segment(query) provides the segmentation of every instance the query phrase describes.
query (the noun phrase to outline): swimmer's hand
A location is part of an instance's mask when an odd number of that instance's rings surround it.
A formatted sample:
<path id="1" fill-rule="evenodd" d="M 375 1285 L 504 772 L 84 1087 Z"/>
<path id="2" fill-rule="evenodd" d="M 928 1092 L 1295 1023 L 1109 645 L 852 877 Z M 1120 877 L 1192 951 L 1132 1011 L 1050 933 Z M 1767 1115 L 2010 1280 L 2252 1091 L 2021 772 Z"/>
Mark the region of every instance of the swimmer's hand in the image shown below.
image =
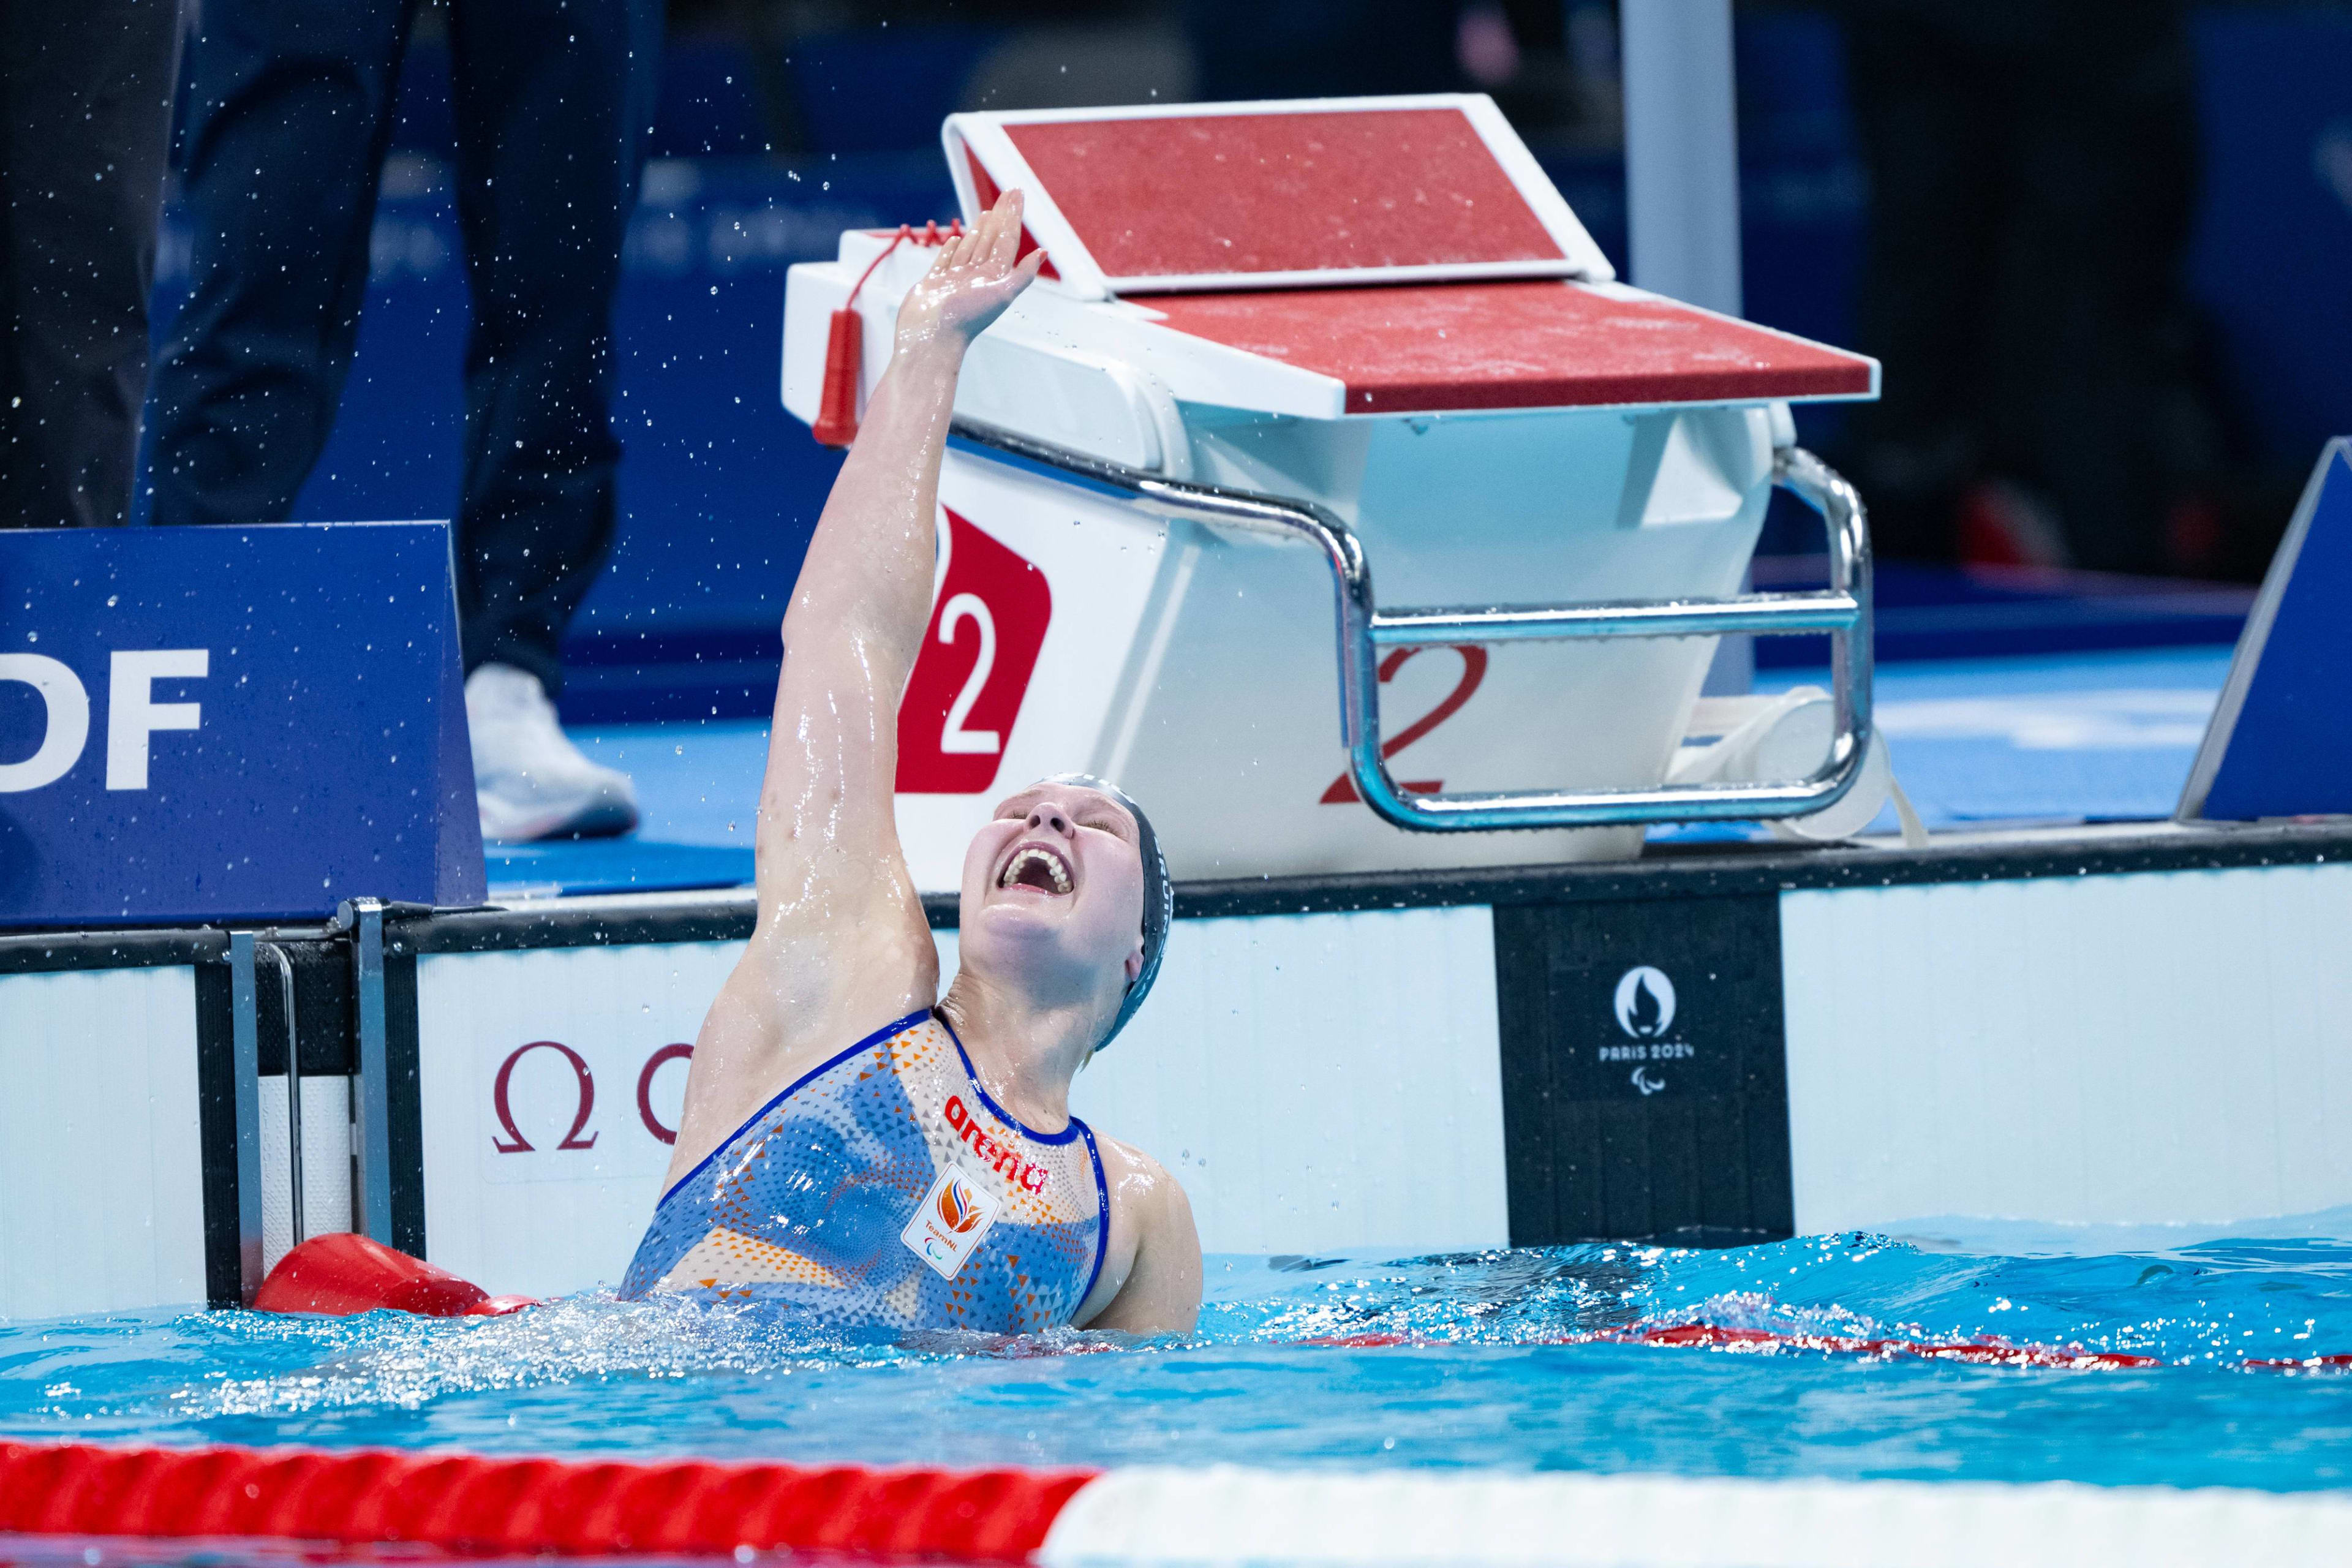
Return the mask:
<path id="1" fill-rule="evenodd" d="M 944 245 L 929 271 L 903 300 L 897 320 L 897 346 L 901 353 L 938 341 L 961 347 L 977 338 L 1034 279 L 1045 258 L 1041 249 L 1015 261 L 1022 229 L 1023 199 L 1019 190 L 1006 191 L 969 233 Z"/>

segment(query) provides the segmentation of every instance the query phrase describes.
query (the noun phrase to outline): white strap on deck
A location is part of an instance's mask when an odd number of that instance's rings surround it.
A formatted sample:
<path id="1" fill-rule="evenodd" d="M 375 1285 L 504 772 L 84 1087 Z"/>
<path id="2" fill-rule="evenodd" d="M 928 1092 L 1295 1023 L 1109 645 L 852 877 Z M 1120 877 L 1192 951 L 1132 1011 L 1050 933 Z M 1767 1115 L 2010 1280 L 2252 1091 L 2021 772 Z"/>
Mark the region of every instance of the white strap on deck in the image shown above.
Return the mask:
<path id="1" fill-rule="evenodd" d="M 2014 1484 L 1749 1479 L 1424 1472 L 1284 1473 L 1223 1468 L 1115 1470 L 1076 1492 L 1059 1516 L 1036 1560 L 1054 1568 L 1105 1563 L 1738 1565 L 1741 1568 L 2201 1568 L 2222 1563 L 2352 1563 L 2352 1499 L 2340 1494 L 2274 1494 L 2227 1489 L 2105 1488 L 2063 1482 Z"/>
<path id="2" fill-rule="evenodd" d="M 1689 732 L 1720 737 L 1702 744 L 1685 743 L 1666 775 L 1670 784 L 1753 782 L 1801 775 L 1825 755 L 1832 726 L 1831 693 L 1818 686 L 1798 685 L 1780 694 L 1702 698 L 1696 706 Z M 1805 816 L 1768 822 L 1772 836 L 1789 843 L 1843 840 L 1864 830 L 1884 804 L 1893 804 L 1906 848 L 1925 848 L 1929 841 L 1925 826 L 1894 775 L 1883 736 L 1874 732 L 1862 774 L 1845 798 L 1829 810 Z"/>

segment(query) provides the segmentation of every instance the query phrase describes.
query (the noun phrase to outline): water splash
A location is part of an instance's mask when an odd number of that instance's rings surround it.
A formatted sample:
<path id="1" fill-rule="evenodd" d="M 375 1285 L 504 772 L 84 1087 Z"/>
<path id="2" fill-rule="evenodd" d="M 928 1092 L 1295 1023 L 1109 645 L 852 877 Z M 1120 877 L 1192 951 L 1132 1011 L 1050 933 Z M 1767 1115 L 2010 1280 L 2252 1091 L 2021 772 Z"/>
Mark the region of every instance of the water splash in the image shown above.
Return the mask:
<path id="1" fill-rule="evenodd" d="M 1201 1331 L 1187 1342 L 1067 1331 L 1024 1339 L 961 1334 L 823 1339 L 761 1305 L 620 1301 L 593 1291 L 508 1319 L 438 1321 L 381 1313 L 347 1321 L 167 1312 L 0 1326 L 0 1434 L 23 1436 L 272 1443 L 960 1464 L 1254 1463 L 1467 1465 L 1752 1474 L 1956 1476 L 2299 1487 L 2345 1485 L 2352 1437 L 2352 1375 L 2248 1375 L 2244 1363 L 2352 1350 L 2352 1247 L 2340 1242 L 2220 1240 L 2154 1253 L 2025 1258 L 1971 1255 L 1849 1235 L 1718 1252 L 1598 1246 L 1397 1259 L 1213 1258 Z M 1931 1361 L 1858 1344 L 1992 1341 L 2154 1358 L 2159 1365 L 2089 1372 Z"/>

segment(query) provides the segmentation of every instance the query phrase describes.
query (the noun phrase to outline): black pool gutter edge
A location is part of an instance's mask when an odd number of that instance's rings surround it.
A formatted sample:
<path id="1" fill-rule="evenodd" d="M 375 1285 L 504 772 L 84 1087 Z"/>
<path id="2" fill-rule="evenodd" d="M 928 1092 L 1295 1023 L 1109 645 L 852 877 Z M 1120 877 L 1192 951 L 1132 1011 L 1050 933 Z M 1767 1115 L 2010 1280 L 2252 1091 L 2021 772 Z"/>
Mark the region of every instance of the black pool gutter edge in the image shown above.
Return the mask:
<path id="1" fill-rule="evenodd" d="M 2239 826 L 2150 823 L 1967 837 L 1917 849 L 1848 844 L 1801 847 L 1777 843 L 1652 845 L 1637 861 L 1180 881 L 1179 918 L 1226 918 L 1475 905 L 1502 906 L 1607 900 L 1729 897 L 1772 892 L 2328 864 L 2352 860 L 2352 818 L 2265 824 Z M 396 910 L 387 916 L 387 951 L 408 955 L 540 948 L 737 941 L 749 936 L 757 911 L 751 889 L 565 898 L 457 910 Z M 227 955 L 226 926 L 185 926 L 0 933 L 0 973 L 219 963 Z M 954 894 L 933 894 L 922 900 L 931 926 L 952 930 L 959 917 Z M 298 941 L 332 938 L 328 923 L 277 922 L 267 928 Z"/>

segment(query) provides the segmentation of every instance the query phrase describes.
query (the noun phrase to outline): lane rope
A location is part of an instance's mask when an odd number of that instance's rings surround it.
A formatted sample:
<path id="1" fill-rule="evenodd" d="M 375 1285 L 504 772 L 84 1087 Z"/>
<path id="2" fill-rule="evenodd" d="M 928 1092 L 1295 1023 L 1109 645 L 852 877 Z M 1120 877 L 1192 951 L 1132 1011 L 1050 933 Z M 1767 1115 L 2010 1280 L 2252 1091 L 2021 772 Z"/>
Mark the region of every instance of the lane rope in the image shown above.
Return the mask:
<path id="1" fill-rule="evenodd" d="M 1276 1472 L 1225 1467 L 1058 1473 L 493 1458 L 465 1455 L 212 1448 L 189 1450 L 0 1443 L 0 1557 L 8 1535 L 270 1540 L 347 1545 L 396 1543 L 471 1554 L 748 1558 L 747 1549 L 1065 1568 L 1260 1563 L 1315 1565 L 1675 1564 L 1681 1568 L 2080 1568 L 2352 1562 L 2352 1495 L 2081 1484 L 1797 1480 L 1421 1470 Z"/>
<path id="2" fill-rule="evenodd" d="M 2130 1370 L 2188 1364 L 2138 1352 L 2089 1350 L 2077 1346 L 2051 1346 L 1986 1338 L 1948 1341 L 1851 1336 L 1812 1331 L 1768 1330 L 1695 1321 L 1590 1331 L 1514 1340 L 1511 1344 L 1549 1346 L 1613 1344 L 1701 1349 L 1738 1353 L 1810 1352 L 1885 1361 L 1906 1357 L 1983 1364 L 2069 1370 Z M 2352 1353 L 2316 1353 L 2300 1357 L 2247 1357 L 2235 1363 L 2241 1370 L 2294 1374 L 2352 1371 Z M 1391 1331 L 1309 1337 L 1296 1342 L 1327 1348 L 1436 1347 L 1462 1342 Z"/>
<path id="3" fill-rule="evenodd" d="M 352 1544 L 405 1542 L 467 1552 L 724 1555 L 743 1548 L 951 1558 L 978 1564 L 1028 1562 L 1068 1499 L 1093 1473 L 919 1469 L 501 1458 L 451 1454 L 220 1447 L 184 1450 L 58 1444 L 0 1443 L 0 1533 L 151 1537 L 252 1537 Z"/>

